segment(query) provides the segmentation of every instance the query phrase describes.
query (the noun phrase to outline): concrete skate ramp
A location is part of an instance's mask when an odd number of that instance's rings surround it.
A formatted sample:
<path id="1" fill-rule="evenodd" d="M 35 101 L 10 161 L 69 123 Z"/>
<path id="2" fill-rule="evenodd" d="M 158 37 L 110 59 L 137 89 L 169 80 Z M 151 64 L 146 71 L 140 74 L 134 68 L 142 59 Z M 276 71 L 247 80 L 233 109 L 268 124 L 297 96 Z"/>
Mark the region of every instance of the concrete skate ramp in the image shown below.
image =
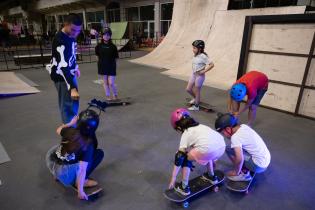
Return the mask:
<path id="1" fill-rule="evenodd" d="M 11 72 L 1 72 L 0 75 L 0 96 L 8 96 L 15 95 L 28 94 L 41 92 L 36 88 L 31 86 L 25 82 L 15 75 L 15 73 Z"/>
<path id="2" fill-rule="evenodd" d="M 175 0 L 173 12 L 172 23 L 169 31 L 162 43 L 152 52 L 145 56 L 131 61 L 141 64 L 150 65 L 169 70 L 162 72 L 176 78 L 187 80 L 191 73 L 192 48 L 191 43 L 197 39 L 202 39 L 206 41 L 206 46 L 205 50 L 213 61 L 216 66 L 207 75 L 205 84 L 214 87 L 222 89 L 227 89 L 236 79 L 243 34 L 245 18 L 246 16 L 259 15 L 288 14 L 300 14 L 305 12 L 305 6 L 296 6 L 258 9 L 234 10 L 227 10 L 228 0 L 196 0 L 192 1 L 186 0 Z"/>

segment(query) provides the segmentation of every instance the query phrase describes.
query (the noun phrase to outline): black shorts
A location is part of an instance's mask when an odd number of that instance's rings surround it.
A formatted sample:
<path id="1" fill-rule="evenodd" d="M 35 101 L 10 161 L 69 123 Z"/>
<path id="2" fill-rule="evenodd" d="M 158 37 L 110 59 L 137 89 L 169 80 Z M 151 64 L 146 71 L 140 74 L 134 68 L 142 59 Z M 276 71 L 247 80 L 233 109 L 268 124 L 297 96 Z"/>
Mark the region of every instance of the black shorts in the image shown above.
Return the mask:
<path id="1" fill-rule="evenodd" d="M 98 74 L 100 75 L 115 76 L 116 76 L 116 63 L 110 63 L 106 64 L 102 63 L 98 63 Z"/>
<path id="2" fill-rule="evenodd" d="M 98 74 L 101 75 L 112 76 L 116 76 L 116 70 L 114 69 L 98 69 Z"/>

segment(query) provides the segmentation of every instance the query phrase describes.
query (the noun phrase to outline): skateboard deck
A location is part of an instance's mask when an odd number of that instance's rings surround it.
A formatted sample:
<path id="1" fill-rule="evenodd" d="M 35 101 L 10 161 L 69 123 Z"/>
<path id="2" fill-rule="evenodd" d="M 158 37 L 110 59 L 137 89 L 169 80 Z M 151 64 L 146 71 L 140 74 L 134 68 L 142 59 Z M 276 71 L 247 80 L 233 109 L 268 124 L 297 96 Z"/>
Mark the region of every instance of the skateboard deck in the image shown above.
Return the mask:
<path id="1" fill-rule="evenodd" d="M 227 179 L 226 184 L 226 186 L 229 190 L 237 192 L 245 192 L 247 195 L 249 191 L 249 188 L 256 174 L 257 173 L 252 172 L 250 173 L 252 177 L 253 178 L 249 181 L 234 181 Z"/>
<path id="2" fill-rule="evenodd" d="M 224 181 L 224 175 L 223 171 L 215 170 L 215 174 L 218 178 L 219 179 L 219 183 L 215 185 L 212 184 L 206 179 L 202 176 L 199 176 L 189 181 L 189 185 L 191 193 L 190 194 L 186 196 L 182 195 L 175 190 L 176 189 L 171 189 L 165 190 L 164 195 L 168 200 L 178 203 L 182 203 L 182 207 L 186 208 L 190 205 L 188 200 L 192 197 L 213 187 L 215 187 L 213 189 L 216 193 L 219 189 L 218 185 Z"/>
<path id="3" fill-rule="evenodd" d="M 84 187 L 84 191 L 88 197 L 89 199 L 89 200 L 93 198 L 97 198 L 96 197 L 103 189 L 101 187 L 97 186 L 93 187 Z M 77 188 L 75 186 L 71 186 L 71 188 L 77 192 Z"/>
<path id="4" fill-rule="evenodd" d="M 129 97 L 125 98 L 123 98 L 115 100 L 105 100 L 105 101 L 107 104 L 107 106 L 123 106 L 130 105 L 131 103 L 131 98 Z"/>
<path id="5" fill-rule="evenodd" d="M 214 108 L 215 107 L 207 103 L 203 102 L 199 102 L 199 106 L 200 110 L 202 110 L 206 112 L 215 112 Z M 186 105 L 190 107 L 191 106 L 193 106 L 189 103 L 191 99 L 190 98 L 186 98 Z"/>

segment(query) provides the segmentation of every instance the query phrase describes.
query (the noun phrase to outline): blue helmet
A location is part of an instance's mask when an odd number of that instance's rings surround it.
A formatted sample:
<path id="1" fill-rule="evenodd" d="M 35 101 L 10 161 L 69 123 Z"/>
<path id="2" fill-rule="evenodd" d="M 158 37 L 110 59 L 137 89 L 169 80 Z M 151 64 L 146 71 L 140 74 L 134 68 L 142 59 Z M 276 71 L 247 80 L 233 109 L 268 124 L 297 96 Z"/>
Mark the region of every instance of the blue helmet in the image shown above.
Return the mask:
<path id="1" fill-rule="evenodd" d="M 223 113 L 218 113 L 217 118 L 215 122 L 215 129 L 219 132 L 220 132 L 227 127 L 232 127 L 236 126 L 238 122 L 237 118 L 235 118 L 232 114 L 228 113 L 222 114 Z"/>
<path id="2" fill-rule="evenodd" d="M 96 133 L 95 132 L 99 124 L 99 116 L 95 111 L 90 109 L 86 109 L 79 114 L 79 117 L 77 123 L 77 127 L 80 131 L 81 134 L 87 136 L 91 136 Z"/>
<path id="3" fill-rule="evenodd" d="M 242 83 L 238 83 L 233 85 L 230 91 L 230 95 L 232 99 L 239 102 L 240 101 L 245 97 L 247 90 L 246 86 Z"/>

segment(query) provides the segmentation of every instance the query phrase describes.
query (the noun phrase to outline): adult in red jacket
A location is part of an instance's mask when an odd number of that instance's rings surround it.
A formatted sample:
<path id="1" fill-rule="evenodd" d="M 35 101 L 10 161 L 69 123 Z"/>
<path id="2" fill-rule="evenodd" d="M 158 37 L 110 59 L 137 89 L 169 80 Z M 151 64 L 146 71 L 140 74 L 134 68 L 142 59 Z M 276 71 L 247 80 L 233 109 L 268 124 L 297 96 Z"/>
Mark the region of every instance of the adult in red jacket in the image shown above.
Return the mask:
<path id="1" fill-rule="evenodd" d="M 256 117 L 256 113 L 257 107 L 260 103 L 260 102 L 268 88 L 268 77 L 264 74 L 260 72 L 254 70 L 247 73 L 234 83 L 229 93 L 228 102 L 228 111 L 238 118 L 240 115 L 242 113 L 248 109 L 248 125 L 252 125 Z M 247 95 L 247 100 L 245 106 L 240 110 L 240 103 L 245 97 Z"/>

